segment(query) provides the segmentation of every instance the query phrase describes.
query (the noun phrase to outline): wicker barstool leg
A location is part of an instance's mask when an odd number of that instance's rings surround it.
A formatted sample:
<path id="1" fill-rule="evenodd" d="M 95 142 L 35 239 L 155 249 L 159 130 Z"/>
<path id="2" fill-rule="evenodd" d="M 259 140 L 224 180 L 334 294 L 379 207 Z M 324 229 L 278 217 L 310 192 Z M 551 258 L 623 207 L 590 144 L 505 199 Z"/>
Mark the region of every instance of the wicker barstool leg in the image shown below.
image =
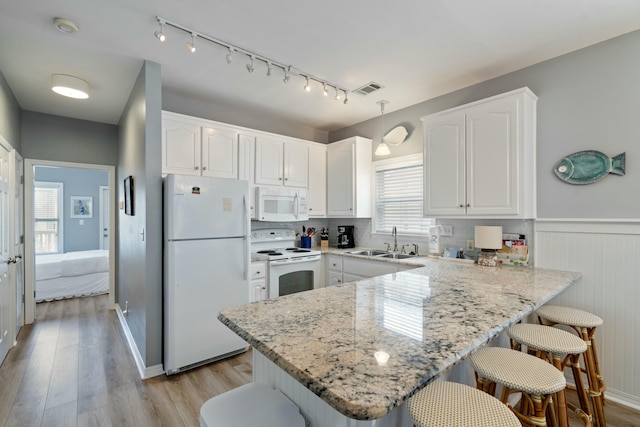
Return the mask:
<path id="1" fill-rule="evenodd" d="M 589 387 L 589 394 L 593 408 L 593 419 L 595 427 L 606 427 L 606 422 L 602 400 L 602 394 L 600 390 L 600 382 L 596 370 L 593 349 L 590 332 L 587 328 L 580 328 L 579 333 L 587 345 L 587 351 L 583 353 L 584 357 L 588 383 Z"/>

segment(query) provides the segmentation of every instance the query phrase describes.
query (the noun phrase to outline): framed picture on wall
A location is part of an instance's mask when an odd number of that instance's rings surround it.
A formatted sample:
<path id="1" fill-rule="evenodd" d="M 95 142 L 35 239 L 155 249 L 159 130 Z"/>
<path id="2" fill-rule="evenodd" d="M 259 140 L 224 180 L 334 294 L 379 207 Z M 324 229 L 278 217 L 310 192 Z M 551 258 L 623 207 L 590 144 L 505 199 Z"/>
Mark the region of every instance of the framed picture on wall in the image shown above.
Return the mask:
<path id="1" fill-rule="evenodd" d="M 92 197 L 90 196 L 70 196 L 71 210 L 70 218 L 92 218 L 93 214 Z"/>
<path id="2" fill-rule="evenodd" d="M 124 184 L 125 214 L 132 216 L 134 215 L 134 185 L 132 176 L 125 177 Z"/>

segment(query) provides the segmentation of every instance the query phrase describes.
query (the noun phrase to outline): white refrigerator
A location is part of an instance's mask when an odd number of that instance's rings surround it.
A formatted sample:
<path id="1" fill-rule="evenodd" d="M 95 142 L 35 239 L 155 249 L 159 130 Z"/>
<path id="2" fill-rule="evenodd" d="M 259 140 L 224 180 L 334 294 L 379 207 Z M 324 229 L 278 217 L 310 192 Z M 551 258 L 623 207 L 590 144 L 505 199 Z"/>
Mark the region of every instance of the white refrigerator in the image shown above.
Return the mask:
<path id="1" fill-rule="evenodd" d="M 248 182 L 228 179 L 173 175 L 167 175 L 164 181 L 164 288 L 163 296 L 164 312 L 164 371 L 169 375 L 248 350 L 248 344 L 225 326 L 217 318 L 219 311 L 224 308 L 249 302 L 249 270 L 250 260 L 249 237 L 250 227 Z"/>

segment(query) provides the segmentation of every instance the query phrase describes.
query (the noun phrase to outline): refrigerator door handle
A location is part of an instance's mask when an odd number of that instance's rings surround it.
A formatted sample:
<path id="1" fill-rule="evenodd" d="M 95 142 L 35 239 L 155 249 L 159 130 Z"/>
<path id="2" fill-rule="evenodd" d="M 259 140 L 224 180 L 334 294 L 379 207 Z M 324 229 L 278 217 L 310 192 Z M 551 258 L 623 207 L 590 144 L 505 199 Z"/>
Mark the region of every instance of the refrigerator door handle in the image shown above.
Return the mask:
<path id="1" fill-rule="evenodd" d="M 244 280 L 248 280 L 249 258 L 248 260 L 250 250 L 249 247 L 249 232 L 248 228 L 249 218 L 249 213 L 247 207 L 247 196 L 245 193 L 243 196 L 244 230 L 244 239 L 245 243 L 244 254 Z"/>

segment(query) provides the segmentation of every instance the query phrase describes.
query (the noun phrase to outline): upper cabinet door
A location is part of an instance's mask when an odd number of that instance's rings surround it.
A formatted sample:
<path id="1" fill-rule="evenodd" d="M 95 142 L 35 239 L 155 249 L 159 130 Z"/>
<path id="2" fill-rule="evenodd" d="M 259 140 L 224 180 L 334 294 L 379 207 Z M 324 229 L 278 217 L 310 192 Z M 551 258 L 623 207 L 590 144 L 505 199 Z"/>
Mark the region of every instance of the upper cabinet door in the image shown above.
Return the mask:
<path id="1" fill-rule="evenodd" d="M 464 215 L 466 211 L 465 178 L 465 113 L 451 113 L 424 122 L 424 169 L 425 185 L 424 190 L 425 216 L 458 215 Z"/>
<path id="2" fill-rule="evenodd" d="M 519 145 L 518 136 L 518 99 L 505 99 L 504 100 L 478 105 L 468 110 L 466 115 L 467 153 L 467 214 L 472 215 L 495 214 L 518 214 L 518 186 L 520 177 L 519 173 L 518 156 Z"/>
<path id="3" fill-rule="evenodd" d="M 354 188 L 353 144 L 343 144 L 334 147 L 330 145 L 327 152 L 327 162 L 328 166 L 327 175 L 327 213 L 329 216 L 352 217 L 355 215 L 354 206 Z"/>
<path id="4" fill-rule="evenodd" d="M 217 128 L 209 127 L 202 127 L 202 176 L 238 179 L 238 134 L 235 130 L 222 127 Z"/>
<path id="5" fill-rule="evenodd" d="M 284 178 L 283 167 L 284 156 L 283 152 L 284 148 L 284 142 L 279 139 L 260 136 L 256 138 L 255 163 L 255 181 L 257 185 L 283 185 Z"/>
<path id="6" fill-rule="evenodd" d="M 284 185 L 286 186 L 306 188 L 308 187 L 308 174 L 309 152 L 308 146 L 304 143 L 292 141 L 287 141 L 284 145 Z"/>
<path id="7" fill-rule="evenodd" d="M 308 213 L 310 217 L 324 217 L 326 214 L 326 205 L 327 185 L 326 181 L 327 171 L 327 151 L 326 147 L 309 147 L 309 160 L 308 175 L 309 183 L 307 198 Z"/>
<path id="8" fill-rule="evenodd" d="M 200 127 L 189 122 L 166 118 L 163 119 L 162 138 L 162 172 L 189 175 L 200 175 L 201 153 L 201 134 Z"/>

